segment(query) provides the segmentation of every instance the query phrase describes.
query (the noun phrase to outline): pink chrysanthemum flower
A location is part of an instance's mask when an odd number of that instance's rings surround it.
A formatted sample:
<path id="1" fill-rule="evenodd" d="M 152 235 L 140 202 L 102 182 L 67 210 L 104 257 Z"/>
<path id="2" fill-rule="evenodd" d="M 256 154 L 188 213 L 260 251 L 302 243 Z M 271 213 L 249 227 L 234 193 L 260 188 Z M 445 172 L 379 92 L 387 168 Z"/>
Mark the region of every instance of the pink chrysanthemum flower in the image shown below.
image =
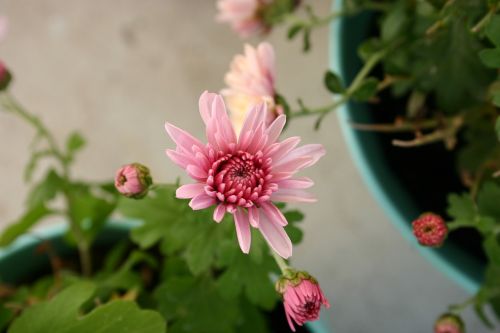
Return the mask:
<path id="1" fill-rule="evenodd" d="M 417 220 L 416 218 L 412 223 L 413 232 L 419 243 L 424 246 L 435 247 L 441 246 L 446 238 L 448 233 L 448 229 L 445 222 L 441 216 L 431 213 L 422 214 Z"/>
<path id="2" fill-rule="evenodd" d="M 329 309 L 330 305 L 322 291 L 318 282 L 306 272 L 299 272 L 291 270 L 287 272 L 286 276 L 282 276 L 277 283 L 277 291 L 283 295 L 283 302 L 288 323 L 292 331 L 295 332 L 294 321 L 297 325 L 302 326 L 307 322 L 318 320 L 322 305 Z"/>
<path id="3" fill-rule="evenodd" d="M 206 92 L 201 95 L 199 103 L 201 116 L 206 126 L 207 145 L 203 143 L 186 132 L 166 122 L 166 131 L 177 145 L 176 150 L 166 150 L 167 155 L 178 165 L 186 170 L 195 183 L 181 186 L 176 192 L 177 198 L 191 198 L 189 205 L 195 210 L 216 206 L 213 217 L 216 222 L 221 222 L 226 212 L 233 214 L 239 243 L 243 253 L 249 253 L 251 238 L 250 226 L 258 228 L 271 247 L 282 257 L 287 258 L 292 255 L 292 244 L 284 229 L 287 224 L 286 218 L 272 202 L 314 202 L 313 196 L 304 190 L 312 186 L 313 182 L 306 178 L 292 178 L 296 172 L 316 163 L 326 153 L 320 144 L 311 144 L 296 148 L 301 138 L 294 136 L 279 143 L 278 138 L 285 124 L 285 115 L 280 116 L 268 126 L 265 120 L 265 104 L 254 107 L 248 114 L 238 138 L 236 135 L 227 114 L 222 96 Z"/>
<path id="4" fill-rule="evenodd" d="M 224 97 L 231 115 L 231 120 L 238 135 L 247 113 L 252 105 L 266 102 L 268 111 L 266 117 L 268 124 L 272 122 L 278 115 L 283 114 L 283 108 L 275 103 L 275 80 L 276 74 L 274 49 L 270 43 L 262 42 L 255 48 L 249 45 L 245 45 L 244 54 L 235 56 L 230 66 L 230 71 L 226 74 L 225 79 L 228 88 L 222 90 L 221 93 Z"/>
<path id="5" fill-rule="evenodd" d="M 261 34 L 269 30 L 269 26 L 265 23 L 261 14 L 264 7 L 268 4 L 272 2 L 272 0 L 218 0 L 217 4 L 217 8 L 219 12 L 216 19 L 220 22 L 229 23 L 234 31 L 242 38 L 246 38 L 254 35 Z"/>

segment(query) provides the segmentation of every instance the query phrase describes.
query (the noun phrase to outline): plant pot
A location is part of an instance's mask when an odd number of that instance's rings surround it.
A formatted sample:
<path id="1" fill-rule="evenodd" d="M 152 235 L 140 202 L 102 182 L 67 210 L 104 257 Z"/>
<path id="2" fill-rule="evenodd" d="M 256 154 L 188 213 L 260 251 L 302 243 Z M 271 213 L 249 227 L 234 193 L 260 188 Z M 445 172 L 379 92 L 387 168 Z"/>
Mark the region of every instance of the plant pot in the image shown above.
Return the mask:
<path id="1" fill-rule="evenodd" d="M 374 119 L 373 107 L 366 104 L 350 103 L 341 107 L 338 114 L 343 134 L 355 163 L 371 192 L 400 233 L 418 249 L 420 253 L 450 278 L 471 293 L 478 289 L 486 263 L 450 238 L 441 249 L 426 248 L 419 245 L 412 233 L 411 222 L 423 212 L 434 210 L 435 201 L 438 201 L 436 210 L 444 211 L 446 203 L 446 193 L 457 190 L 456 180 L 451 179 L 453 184 L 439 191 L 434 190 L 434 183 L 441 183 L 439 176 L 428 177 L 420 172 L 420 167 L 432 160 L 425 153 L 441 155 L 449 160 L 449 167 L 441 171 L 450 174 L 454 173 L 453 157 L 438 144 L 416 150 L 409 150 L 393 147 L 388 139 L 382 134 L 355 130 L 350 123 L 373 123 L 381 119 Z M 335 21 L 330 28 L 330 68 L 339 74 L 345 83 L 349 84 L 361 67 L 361 61 L 357 54 L 357 48 L 372 32 L 374 16 L 368 12 L 353 17 L 345 18 Z M 403 158 L 411 158 L 416 151 L 424 161 L 415 161 L 412 169 L 405 170 L 407 178 L 415 177 L 416 183 L 421 182 L 420 190 L 410 189 L 401 179 L 401 166 L 395 166 L 391 154 L 402 154 Z M 426 195 L 432 195 L 433 200 L 427 200 L 427 205 L 422 205 L 422 201 L 416 200 Z M 383 113 L 383 110 L 378 110 L 378 114 Z"/>
<path id="2" fill-rule="evenodd" d="M 32 280 L 43 273 L 50 272 L 50 265 L 47 255 L 35 255 L 36 248 L 44 241 L 49 241 L 57 253 L 62 257 L 76 257 L 76 249 L 69 247 L 65 241 L 64 236 L 67 230 L 66 225 L 55 225 L 46 228 L 35 233 L 24 235 L 7 248 L 0 250 L 0 281 L 13 284 Z M 127 238 L 130 230 L 136 223 L 121 222 L 117 223 L 108 223 L 97 238 L 94 244 L 97 247 L 106 248 L 115 243 Z M 332 331 L 327 329 L 325 323 L 320 320 L 318 321 L 306 324 L 307 330 L 312 333 L 327 333 Z M 282 321 L 283 327 L 280 331 L 287 332 L 289 329 L 283 314 L 280 314 L 280 321 Z"/>

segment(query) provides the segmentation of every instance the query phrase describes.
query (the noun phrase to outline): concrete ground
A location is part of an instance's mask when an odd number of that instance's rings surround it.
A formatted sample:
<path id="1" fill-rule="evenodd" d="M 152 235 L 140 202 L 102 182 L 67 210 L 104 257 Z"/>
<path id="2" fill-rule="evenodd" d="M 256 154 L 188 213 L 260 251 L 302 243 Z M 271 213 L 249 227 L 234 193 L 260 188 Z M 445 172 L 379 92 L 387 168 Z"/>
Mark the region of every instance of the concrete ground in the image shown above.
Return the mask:
<path id="1" fill-rule="evenodd" d="M 116 168 L 126 162 L 140 161 L 150 166 L 157 181 L 172 181 L 182 172 L 165 157 L 163 151 L 172 144 L 163 131 L 163 123 L 167 119 L 192 132 L 202 133 L 202 124 L 197 112 L 197 98 L 203 90 L 217 91 L 223 87 L 223 76 L 233 55 L 242 51 L 242 43 L 227 27 L 214 22 L 214 1 L 198 0 L 181 1 L 169 0 L 72 1 L 62 0 L 0 0 L 0 14 L 8 16 L 11 24 L 8 39 L 0 45 L 0 56 L 17 76 L 12 92 L 31 110 L 39 114 L 61 141 L 73 129 L 80 129 L 88 139 L 89 146 L 79 157 L 75 173 L 82 178 L 96 180 L 112 177 Z M 320 199 L 318 203 L 301 207 L 307 213 L 304 242 L 294 251 L 294 265 L 314 272 L 329 296 L 333 307 L 322 315 L 337 332 L 418 333 L 431 332 L 434 319 L 451 303 L 464 301 L 468 295 L 429 264 L 395 230 L 368 191 L 354 166 L 342 137 L 336 117 L 330 114 L 319 133 L 312 130 L 313 120 L 299 120 L 289 127 L 288 134 L 299 135 L 308 143 L 319 142 L 325 144 L 328 154 L 317 166 L 305 173 L 318 183 L 313 190 Z M 298 43 L 285 41 L 285 30 L 279 29 L 268 38 L 277 48 L 279 91 L 292 101 L 301 96 L 308 105 L 322 105 L 331 101 L 322 86 L 321 79 L 327 65 L 328 30 L 316 31 L 313 36 L 313 51 L 304 57 Z M 0 112 L 0 172 L 2 176 L 0 198 L 0 227 L 4 228 L 21 213 L 27 189 L 22 180 L 22 170 L 29 156 L 26 149 L 32 140 L 32 129 L 8 115 Z M 470 333 L 488 332 L 469 311 L 466 317 Z M 325 13 L 329 10 L 329 1 L 311 1 L 318 11 Z"/>

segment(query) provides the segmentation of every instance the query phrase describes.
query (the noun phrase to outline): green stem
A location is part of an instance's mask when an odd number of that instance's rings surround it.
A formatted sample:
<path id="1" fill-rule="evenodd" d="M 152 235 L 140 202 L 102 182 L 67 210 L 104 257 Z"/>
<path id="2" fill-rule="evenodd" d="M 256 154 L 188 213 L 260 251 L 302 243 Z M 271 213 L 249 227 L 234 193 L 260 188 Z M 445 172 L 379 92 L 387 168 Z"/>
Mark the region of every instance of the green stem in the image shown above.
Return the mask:
<path id="1" fill-rule="evenodd" d="M 386 48 L 375 53 L 367 60 L 350 85 L 340 99 L 336 101 L 329 105 L 316 109 L 312 109 L 302 108 L 301 110 L 289 113 L 291 118 L 307 116 L 314 115 L 319 115 L 318 122 L 321 122 L 324 117 L 329 113 L 333 111 L 343 104 L 349 101 L 352 96 L 360 86 L 368 75 L 386 54 L 390 50 Z"/>
<path id="2" fill-rule="evenodd" d="M 6 92 L 0 96 L 0 103 L 4 110 L 12 113 L 18 116 L 29 124 L 34 127 L 40 137 L 45 139 L 49 147 L 45 152 L 55 157 L 60 164 L 62 169 L 62 175 L 61 177 L 66 185 L 70 184 L 69 168 L 67 156 L 62 152 L 57 144 L 55 139 L 47 128 L 38 117 L 29 113 L 10 93 Z M 66 200 L 67 208 L 65 214 L 69 221 L 71 231 L 76 240 L 80 258 L 82 272 L 84 276 L 90 276 L 92 269 L 92 264 L 90 252 L 90 245 L 84 235 L 83 231 L 77 221 L 71 216 L 72 206 L 70 191 L 66 188 L 63 193 Z"/>
<path id="3" fill-rule="evenodd" d="M 468 299 L 464 302 L 460 304 L 452 305 L 449 307 L 449 311 L 454 314 L 457 315 L 461 315 L 459 314 L 469 306 L 475 303 L 475 296 L 472 297 Z"/>
<path id="4" fill-rule="evenodd" d="M 270 249 L 270 251 L 275 261 L 279 267 L 283 275 L 285 275 L 287 271 L 288 269 L 289 271 L 289 267 L 284 259 L 277 254 L 274 250 Z"/>
<path id="5" fill-rule="evenodd" d="M 63 174 L 67 176 L 68 172 L 67 158 L 61 151 L 58 146 L 54 138 L 48 129 L 44 125 L 39 118 L 34 115 L 30 114 L 9 92 L 4 92 L 1 101 L 1 106 L 7 111 L 14 113 L 29 124 L 35 128 L 40 137 L 45 138 L 49 146 L 48 152 L 54 156 L 60 163 L 63 171 Z"/>
<path id="6" fill-rule="evenodd" d="M 471 29 L 472 34 L 473 33 L 477 33 L 482 30 L 485 25 L 489 22 L 491 18 L 496 12 L 498 8 L 498 4 L 493 4 L 495 5 L 491 5 L 490 9 L 486 15 Z"/>

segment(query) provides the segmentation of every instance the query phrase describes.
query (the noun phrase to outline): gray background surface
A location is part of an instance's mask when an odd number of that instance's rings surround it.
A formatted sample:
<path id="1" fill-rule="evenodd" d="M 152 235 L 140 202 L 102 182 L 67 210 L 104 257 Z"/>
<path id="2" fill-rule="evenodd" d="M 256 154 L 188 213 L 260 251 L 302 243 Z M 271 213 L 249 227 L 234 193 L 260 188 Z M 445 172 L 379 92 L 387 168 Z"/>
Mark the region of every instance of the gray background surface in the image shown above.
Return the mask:
<path id="1" fill-rule="evenodd" d="M 223 87 L 223 76 L 233 55 L 242 51 L 242 43 L 226 26 L 214 23 L 215 10 L 214 1 L 198 0 L 108 0 L 96 1 L 40 0 L 0 0 L 0 14 L 9 16 L 11 25 L 8 39 L 0 45 L 0 57 L 7 62 L 17 77 L 12 90 L 29 109 L 39 114 L 61 141 L 73 129 L 80 129 L 88 139 L 89 146 L 78 158 L 75 175 L 94 181 L 112 177 L 116 168 L 127 162 L 140 161 L 150 166 L 157 181 L 171 181 L 183 173 L 164 156 L 164 148 L 173 146 L 162 129 L 166 119 L 202 137 L 202 124 L 197 111 L 197 100 L 203 90 L 217 91 Z M 304 242 L 294 250 L 294 263 L 298 267 L 310 270 L 321 282 L 333 306 L 322 315 L 337 332 L 401 332 L 414 333 L 431 332 L 434 319 L 451 303 L 465 301 L 466 293 L 431 266 L 395 230 L 364 185 L 349 155 L 335 116 L 329 115 L 320 132 L 312 131 L 313 119 L 296 121 L 287 132 L 302 136 L 306 143 L 320 142 L 326 146 L 327 156 L 316 166 L 305 173 L 318 183 L 313 189 L 320 199 L 317 204 L 300 206 L 307 214 Z M 320 80 L 328 62 L 327 48 L 328 30 L 324 29 L 313 33 L 313 51 L 305 56 L 300 53 L 300 44 L 285 41 L 285 30 L 277 29 L 268 39 L 276 46 L 279 91 L 292 101 L 301 96 L 308 105 L 321 105 L 331 102 L 323 88 Z M 29 157 L 26 148 L 31 143 L 33 132 L 29 127 L 8 115 L 0 112 L 0 185 L 0 229 L 21 214 L 27 189 L 22 180 L 22 170 Z M 488 332 L 469 310 L 467 317 L 469 332 Z M 311 1 L 319 12 L 328 13 L 330 1 Z"/>

